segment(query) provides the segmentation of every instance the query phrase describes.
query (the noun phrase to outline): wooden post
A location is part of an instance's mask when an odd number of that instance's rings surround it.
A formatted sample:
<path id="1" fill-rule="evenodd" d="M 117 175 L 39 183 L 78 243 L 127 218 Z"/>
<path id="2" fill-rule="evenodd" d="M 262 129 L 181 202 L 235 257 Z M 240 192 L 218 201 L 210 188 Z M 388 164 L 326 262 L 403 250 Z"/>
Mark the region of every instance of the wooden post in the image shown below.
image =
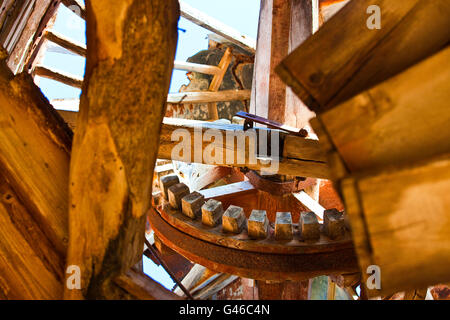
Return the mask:
<path id="1" fill-rule="evenodd" d="M 308 124 L 308 120 L 314 116 L 299 99 L 294 96 L 275 72 L 275 68 L 292 51 L 310 36 L 318 27 L 318 0 L 262 0 L 261 6 L 256 57 L 250 111 L 252 113 L 293 127 L 302 128 Z"/>
<path id="2" fill-rule="evenodd" d="M 116 298 L 117 294 L 110 281 L 132 267 L 141 257 L 144 244 L 145 216 L 150 206 L 151 183 L 158 150 L 160 132 L 173 66 L 177 40 L 177 23 L 179 16 L 178 2 L 174 0 L 156 0 L 152 1 L 132 0 L 97 0 L 86 2 L 87 26 L 87 67 L 72 154 L 69 190 L 70 194 L 69 217 L 70 233 L 67 266 L 78 265 L 81 271 L 81 290 L 65 290 L 65 298 Z"/>

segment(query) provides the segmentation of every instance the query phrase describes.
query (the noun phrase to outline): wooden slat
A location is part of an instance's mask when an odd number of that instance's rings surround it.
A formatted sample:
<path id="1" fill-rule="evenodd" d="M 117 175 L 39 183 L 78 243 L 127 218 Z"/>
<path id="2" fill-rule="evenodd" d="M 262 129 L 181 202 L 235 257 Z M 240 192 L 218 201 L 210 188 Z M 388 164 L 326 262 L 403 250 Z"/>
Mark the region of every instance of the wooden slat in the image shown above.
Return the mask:
<path id="1" fill-rule="evenodd" d="M 63 253 L 66 249 L 68 239 L 67 218 L 68 203 L 67 184 L 72 134 L 68 128 L 32 81 L 31 76 L 23 74 L 14 78 L 12 74 L 2 60 L 0 64 L 0 103 L 2 107 L 0 114 L 0 162 L 6 166 L 9 178 L 13 181 L 14 185 L 35 209 L 35 219 L 40 223 L 58 251 Z"/>
<path id="2" fill-rule="evenodd" d="M 167 102 L 169 104 L 174 104 L 194 103 L 202 104 L 200 103 L 218 102 L 244 100 L 250 100 L 250 90 L 222 90 L 224 91 L 214 92 L 203 91 L 199 92 L 187 92 L 171 94 L 168 95 Z M 62 101 L 55 100 L 56 107 L 69 107 L 73 109 L 78 106 L 80 100 L 67 100 L 66 104 L 64 100 Z M 78 79 L 77 81 L 82 80 Z"/>
<path id="3" fill-rule="evenodd" d="M 186 3 L 182 1 L 180 1 L 181 16 L 194 23 L 200 26 L 221 36 L 242 48 L 252 53 L 256 52 L 255 51 L 256 45 L 256 41 L 252 39 L 247 36 L 243 35 L 238 31 L 232 28 L 213 18 L 208 16 L 202 12 L 190 6 Z"/>
<path id="4" fill-rule="evenodd" d="M 68 194 L 67 190 L 69 171 L 69 163 L 72 135 L 70 130 L 34 84 L 30 76 L 24 73 L 15 78 L 4 61 L 0 61 L 0 103 L 2 110 L 0 114 L 0 233 L 0 299 L 61 299 L 62 295 L 64 264 L 68 238 Z M 1 56 L 6 56 L 2 51 Z"/>
<path id="5" fill-rule="evenodd" d="M 192 63 L 180 61 L 175 61 L 174 65 L 174 69 L 190 71 L 191 72 L 195 72 L 212 75 L 217 75 L 221 73 L 221 69 L 219 67 L 208 65 Z"/>
<path id="6" fill-rule="evenodd" d="M 61 34 L 58 33 L 53 30 L 46 30 L 45 33 L 44 37 L 48 40 L 74 53 L 84 57 L 86 56 L 86 52 L 87 50 L 85 45 L 81 43 L 77 43 Z"/>
<path id="7" fill-rule="evenodd" d="M 450 99 L 450 92 L 447 87 L 450 80 L 450 46 L 437 54 L 391 79 L 320 115 L 320 119 L 339 154 L 350 172 L 358 172 L 375 169 L 394 164 L 409 163 L 450 151 L 450 131 L 448 127 L 450 120 L 450 115 L 448 103 Z M 317 119 L 312 126 L 317 127 Z"/>
<path id="8" fill-rule="evenodd" d="M 369 296 L 374 297 L 417 288 L 422 288 L 437 283 L 448 282 L 450 278 L 450 271 L 448 267 L 450 263 L 450 241 L 448 235 L 450 224 L 448 209 L 450 205 L 450 153 L 412 166 L 400 167 L 369 175 L 348 177 L 342 183 L 342 190 L 351 224 L 355 246 L 365 283 L 369 275 L 364 272 L 371 265 L 379 266 L 381 270 L 381 290 L 368 290 Z"/>
<path id="9" fill-rule="evenodd" d="M 211 92 L 207 91 L 197 92 L 185 92 L 173 94 L 169 94 L 168 97 L 167 102 L 172 104 L 189 103 L 200 103 L 219 102 L 239 100 L 250 100 L 250 90 L 223 90 L 225 91 Z"/>
<path id="10" fill-rule="evenodd" d="M 309 210 L 310 210 L 315 213 L 320 220 L 323 221 L 325 208 L 321 206 L 318 202 L 311 198 L 306 192 L 302 191 L 301 192 L 293 194 L 296 199 L 304 206 Z"/>
<path id="11" fill-rule="evenodd" d="M 64 256 L 56 251 L 54 246 L 42 230 L 40 225 L 30 213 L 30 205 L 20 199 L 3 175 L 5 169 L 0 165 L 0 192 L 1 196 L 0 205 L 0 299 L 61 299 L 63 290 Z"/>
<path id="12" fill-rule="evenodd" d="M 285 124 L 293 127 L 302 128 L 308 124 L 308 120 L 314 115 L 291 91 L 275 72 L 275 68 L 283 59 L 316 31 L 318 27 L 318 0 L 263 0 L 261 4 L 258 35 L 258 48 L 255 58 L 255 66 L 252 90 L 252 97 L 250 107 L 250 112 L 259 116 Z"/>
<path id="13" fill-rule="evenodd" d="M 334 106 L 404 70 L 444 47 L 450 39 L 450 20 L 446 18 L 450 13 L 450 3 L 445 0 L 430 1 L 410 0 L 401 1 L 377 0 L 364 0 L 362 1 L 352 1 L 340 11 L 313 36 L 307 40 L 294 52 L 282 62 L 278 69 L 278 73 L 307 105 L 316 112 L 322 112 Z M 370 30 L 365 23 L 369 17 L 366 9 L 371 5 L 378 5 L 381 9 L 383 27 L 379 30 Z"/>
<path id="14" fill-rule="evenodd" d="M 20 72 L 22 68 L 26 62 L 25 60 L 28 52 L 32 49 L 30 46 L 32 43 L 31 39 L 34 37 L 37 31 L 46 12 L 56 10 L 58 6 L 59 2 L 55 2 L 54 0 L 40 0 L 35 2 L 34 6 L 30 15 L 22 32 L 9 58 L 7 63 L 11 70 L 15 73 Z"/>
<path id="15" fill-rule="evenodd" d="M 72 152 L 69 189 L 69 226 L 70 234 L 67 264 L 81 266 L 81 290 L 65 290 L 65 298 L 71 299 L 90 298 L 118 298 L 110 290 L 111 281 L 141 260 L 144 241 L 146 214 L 151 205 L 150 200 L 154 165 L 157 158 L 159 135 L 172 73 L 177 41 L 177 24 L 179 17 L 178 1 L 172 0 L 134 1 L 110 0 L 87 1 L 87 45 L 88 49 L 86 76 Z M 124 21 L 135 21 L 131 25 Z"/>
<path id="16" fill-rule="evenodd" d="M 214 76 L 210 84 L 209 91 L 214 92 L 218 92 L 223 80 L 223 79 L 233 58 L 231 48 L 227 48 L 218 66 L 221 71 Z M 219 118 L 217 107 L 217 103 L 208 103 L 209 116 L 210 120 L 218 120 Z"/>
<path id="17" fill-rule="evenodd" d="M 70 86 L 81 89 L 83 84 L 83 78 L 63 72 L 64 71 L 55 70 L 51 68 L 42 66 L 36 66 L 33 72 L 33 76 L 38 76 L 57 81 Z"/>

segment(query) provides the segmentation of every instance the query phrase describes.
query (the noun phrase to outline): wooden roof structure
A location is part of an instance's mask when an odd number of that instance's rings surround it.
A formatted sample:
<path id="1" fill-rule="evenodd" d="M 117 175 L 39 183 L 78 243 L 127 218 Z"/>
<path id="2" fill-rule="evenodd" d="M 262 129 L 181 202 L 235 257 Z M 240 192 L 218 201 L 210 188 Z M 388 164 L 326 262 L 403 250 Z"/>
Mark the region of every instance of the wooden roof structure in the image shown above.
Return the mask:
<path id="1" fill-rule="evenodd" d="M 319 0 L 262 0 L 258 36 L 256 41 L 178 0 L 86 0 L 2 0 L 0 4 L 0 299 L 208 299 L 225 295 L 223 288 L 240 287 L 239 298 L 307 299 L 313 297 L 312 277 L 327 276 L 325 291 L 332 300 L 340 289 L 350 299 L 376 298 L 395 299 L 424 299 L 427 293 L 437 299 L 445 296 L 445 283 L 450 281 L 449 195 L 450 187 L 449 75 L 450 4 L 446 1 L 405 0 L 400 2 L 381 0 L 339 1 Z M 180 15 L 209 30 L 228 43 L 218 65 L 174 61 Z M 233 45 L 254 57 L 253 90 L 222 90 L 224 78 L 233 62 Z M 83 90 L 80 100 L 59 102 L 79 105 L 79 112 L 57 111 L 32 80 L 42 76 Z M 42 65 L 48 45 L 56 45 L 87 59 L 84 79 Z M 59 5 L 67 6 L 86 20 L 87 44 L 79 44 L 51 29 Z M 173 68 L 211 76 L 208 91 L 168 94 Z M 177 284 L 175 291 L 166 289 L 143 272 L 141 263 L 144 254 L 165 267 Z M 168 108 L 185 104 L 207 104 L 210 122 L 165 117 Z M 236 100 L 249 101 L 249 108 L 230 124 L 219 120 L 217 103 Z M 368 268 L 375 265 L 382 270 L 382 288 L 368 288 Z M 374 5 L 382 11 L 382 27 L 373 29 L 366 22 Z M 277 163 L 277 171 L 265 176 L 268 160 Z M 187 136 L 188 147 L 179 152 L 180 132 Z M 256 161 L 249 142 L 254 136 Z M 218 137 L 233 137 L 231 148 L 227 140 Z M 202 156 L 213 149 L 215 156 Z"/>

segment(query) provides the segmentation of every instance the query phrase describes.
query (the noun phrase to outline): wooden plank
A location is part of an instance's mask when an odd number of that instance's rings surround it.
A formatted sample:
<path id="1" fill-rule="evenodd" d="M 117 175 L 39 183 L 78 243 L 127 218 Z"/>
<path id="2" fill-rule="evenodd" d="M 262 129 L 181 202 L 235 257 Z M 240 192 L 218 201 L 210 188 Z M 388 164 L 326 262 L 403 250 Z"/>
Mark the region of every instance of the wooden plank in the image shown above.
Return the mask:
<path id="1" fill-rule="evenodd" d="M 255 59 L 255 65 L 250 112 L 259 116 L 295 127 L 302 128 L 308 124 L 308 120 L 314 116 L 292 92 L 279 77 L 275 72 L 276 66 L 293 50 L 310 36 L 318 27 L 318 0 L 309 0 L 305 1 L 297 0 L 263 0 L 261 4 L 258 37 L 258 48 Z"/>
<path id="2" fill-rule="evenodd" d="M 223 79 L 233 58 L 231 48 L 227 48 L 218 66 L 220 68 L 221 72 L 215 75 L 212 80 L 210 84 L 209 91 L 214 92 L 218 92 L 223 80 Z M 210 120 L 218 120 L 219 118 L 217 107 L 217 103 L 208 103 L 209 116 Z"/>
<path id="3" fill-rule="evenodd" d="M 221 71 L 219 67 L 208 65 L 192 63 L 180 61 L 175 61 L 174 64 L 174 69 L 183 70 L 191 72 L 195 72 L 212 75 L 217 75 L 222 72 Z"/>
<path id="4" fill-rule="evenodd" d="M 86 45 L 81 43 L 77 43 L 61 34 L 56 32 L 53 30 L 46 30 L 44 35 L 45 39 L 46 39 L 62 47 L 78 55 L 85 57 L 87 52 Z"/>
<path id="5" fill-rule="evenodd" d="M 74 6 L 79 8 L 75 9 L 74 9 L 77 14 L 79 13 L 81 18 L 84 19 L 86 19 L 86 9 L 84 4 L 83 1 L 79 0 L 61 0 L 61 3 L 70 9 L 73 9 Z"/>
<path id="6" fill-rule="evenodd" d="M 65 298 L 71 299 L 90 298 L 116 298 L 110 290 L 112 280 L 141 260 L 144 241 L 146 214 L 151 205 L 150 200 L 154 165 L 157 158 L 159 138 L 177 43 L 177 24 L 179 17 L 178 1 L 172 0 L 142 1 L 96 0 L 86 2 L 87 18 L 87 44 L 88 50 L 86 74 L 72 153 L 69 189 L 69 228 L 70 232 L 67 264 L 81 267 L 81 290 L 65 290 Z"/>
<path id="7" fill-rule="evenodd" d="M 191 92 L 173 93 L 168 95 L 167 102 L 169 104 L 181 104 L 188 103 L 193 104 L 197 103 L 199 104 L 213 102 L 219 102 L 241 100 L 249 100 L 251 94 L 250 90 L 222 90 L 224 91 L 214 92 L 205 91 L 197 92 Z M 74 100 L 67 103 L 70 108 L 77 106 L 77 100 Z M 56 101 L 57 105 L 63 107 L 67 105 L 61 102 L 63 101 Z M 79 82 L 80 79 L 75 81 L 69 80 L 75 83 Z"/>
<path id="8" fill-rule="evenodd" d="M 237 134 L 244 133 L 241 126 L 235 125 L 225 125 L 189 120 L 172 119 L 166 118 L 161 134 L 160 150 L 158 154 L 160 159 L 170 159 L 180 161 L 226 166 L 245 167 L 254 170 L 260 170 L 267 166 L 259 160 L 253 161 L 251 152 L 253 148 L 250 148 L 249 144 L 241 145 L 234 143 L 234 155 L 245 155 L 243 161 L 236 158 L 232 161 L 226 158 L 227 153 L 231 151 L 231 146 L 227 145 L 226 135 L 231 136 Z M 319 160 L 313 159 L 310 153 L 314 148 L 313 154 L 318 154 L 317 150 L 320 149 L 319 142 L 311 140 L 307 143 L 310 147 L 303 149 L 297 149 L 296 154 L 292 153 L 290 158 L 278 157 L 278 174 L 308 177 L 323 178 L 327 178 L 329 175 L 328 167 L 321 157 Z M 215 160 L 201 156 L 200 151 L 205 152 L 204 150 L 210 146 L 211 142 L 203 140 L 198 141 L 200 134 L 204 134 L 209 129 L 223 137 L 222 142 L 214 142 L 214 146 L 223 157 L 219 163 Z M 186 154 L 179 152 L 174 152 L 180 148 L 180 143 L 184 144 L 184 139 L 186 139 Z M 172 135 L 175 133 L 182 137 L 177 136 L 176 141 L 172 141 Z M 275 131 L 264 129 L 257 130 L 267 130 L 268 136 Z M 284 144 L 281 139 L 278 146 L 282 148 Z M 202 147 L 200 150 L 200 143 L 202 143 Z M 300 140 L 305 138 L 297 137 Z M 316 147 L 312 147 L 315 143 Z"/>
<path id="9" fill-rule="evenodd" d="M 34 38 L 40 26 L 44 16 L 48 11 L 53 12 L 56 10 L 59 4 L 59 1 L 51 0 L 39 0 L 41 1 L 36 1 L 29 17 L 27 20 L 23 30 L 9 58 L 7 63 L 11 70 L 15 73 L 22 71 L 23 67 L 26 62 L 26 57 L 29 51 L 32 50 L 33 36 Z"/>
<path id="10" fill-rule="evenodd" d="M 183 299 L 171 292 L 155 281 L 142 272 L 131 269 L 114 279 L 115 283 L 125 290 L 135 298 L 141 300 L 181 300 Z"/>
<path id="11" fill-rule="evenodd" d="M 61 299 L 63 290 L 64 255 L 57 252 L 54 246 L 30 212 L 33 210 L 30 204 L 21 200 L 3 175 L 5 169 L 0 164 L 0 222 L 1 226 L 0 231 L 0 299 L 22 300 L 27 299 Z"/>
<path id="12" fill-rule="evenodd" d="M 9 179 L 21 197 L 34 208 L 32 212 L 33 216 L 50 239 L 58 252 L 65 253 L 68 240 L 68 222 L 67 218 L 68 204 L 67 184 L 69 173 L 69 164 L 72 134 L 70 130 L 48 102 L 39 89 L 34 84 L 31 77 L 24 73 L 15 78 L 4 62 L 0 61 L 0 103 L 2 110 L 0 117 L 0 161 L 5 167 Z"/>
<path id="13" fill-rule="evenodd" d="M 450 278 L 449 266 L 450 260 L 450 242 L 447 231 L 450 226 L 448 216 L 450 181 L 450 153 L 418 164 L 388 170 L 370 175 L 348 177 L 342 183 L 342 190 L 351 224 L 355 246 L 361 268 L 364 272 L 371 265 L 378 265 L 381 270 L 381 290 L 368 290 L 368 295 L 372 297 L 421 288 L 438 283 L 448 282 Z M 368 274 L 362 272 L 364 278 L 361 282 L 366 283 Z"/>
<path id="14" fill-rule="evenodd" d="M 211 143 L 198 137 L 199 133 L 196 134 L 196 128 L 201 128 L 200 132 L 203 134 L 210 129 L 222 135 L 223 139 L 223 145 L 215 144 L 215 146 L 222 150 L 224 156 L 231 149 L 227 146 L 225 136 L 243 133 L 242 126 L 236 125 L 226 125 L 200 121 L 179 119 L 165 118 L 160 135 L 160 144 L 158 154 L 158 159 L 168 159 L 182 161 L 188 157 L 190 162 L 195 163 L 212 164 L 203 157 L 199 158 L 200 142 L 202 147 L 202 153 Z M 279 157 L 279 174 L 306 177 L 329 178 L 329 169 L 327 164 L 324 159 L 321 148 L 318 141 L 295 136 L 287 136 L 290 138 L 281 138 L 280 143 L 280 147 L 285 149 L 284 157 Z M 227 163 L 225 157 L 219 166 L 242 167 L 246 167 L 255 170 L 259 170 L 266 166 L 260 160 L 255 164 L 249 160 L 249 146 L 247 142 L 244 149 L 236 143 L 234 145 L 234 155 L 241 153 L 247 156 L 242 164 L 235 157 L 233 162 Z M 172 142 L 172 137 L 176 132 L 185 134 L 186 138 L 190 137 L 191 141 L 187 151 L 191 154 L 184 154 L 174 153 L 175 148 L 183 142 L 174 138 Z M 69 124 L 73 125 L 76 118 L 77 113 L 68 111 L 59 111 Z M 267 130 L 269 138 L 271 130 L 261 128 L 260 130 Z M 199 143 L 196 139 L 202 139 Z M 279 134 L 283 137 L 283 132 Z"/>
<path id="15" fill-rule="evenodd" d="M 225 38 L 240 47 L 250 52 L 250 53 L 254 53 L 256 48 L 256 41 L 252 39 L 245 35 L 243 35 L 238 31 L 232 28 L 213 18 L 208 16 L 202 12 L 190 6 L 186 3 L 182 1 L 180 1 L 181 16 L 194 23 Z"/>
<path id="16" fill-rule="evenodd" d="M 222 90 L 224 91 L 212 92 L 207 91 L 195 92 L 186 92 L 169 94 L 168 97 L 167 102 L 172 104 L 189 103 L 201 103 L 218 102 L 240 100 L 249 100 L 251 94 L 250 90 Z"/>
<path id="17" fill-rule="evenodd" d="M 67 73 L 59 70 L 55 70 L 51 68 L 42 66 L 36 66 L 33 71 L 33 75 L 36 76 L 42 77 L 63 83 L 70 86 L 81 89 L 83 84 L 83 77 L 80 77 L 73 75 Z"/>
<path id="18" fill-rule="evenodd" d="M 444 47 L 450 39 L 450 21 L 446 18 L 450 13 L 450 3 L 445 0 L 440 0 L 433 2 L 410 0 L 392 2 L 387 0 L 365 0 L 361 1 L 352 1 L 340 11 L 313 36 L 282 62 L 276 71 L 296 93 L 313 111 L 323 112 L 404 70 Z M 377 5 L 381 8 L 382 18 L 382 28 L 378 30 L 370 30 L 364 22 L 368 20 L 367 8 L 371 5 Z"/>
<path id="19" fill-rule="evenodd" d="M 447 127 L 450 122 L 450 114 L 448 110 L 448 103 L 450 96 L 448 85 L 450 78 L 450 46 L 435 55 L 391 79 L 320 115 L 320 119 L 339 154 L 350 172 L 358 172 L 380 168 L 394 164 L 409 163 L 450 151 L 450 132 Z M 316 127 L 315 120 L 312 126 Z"/>

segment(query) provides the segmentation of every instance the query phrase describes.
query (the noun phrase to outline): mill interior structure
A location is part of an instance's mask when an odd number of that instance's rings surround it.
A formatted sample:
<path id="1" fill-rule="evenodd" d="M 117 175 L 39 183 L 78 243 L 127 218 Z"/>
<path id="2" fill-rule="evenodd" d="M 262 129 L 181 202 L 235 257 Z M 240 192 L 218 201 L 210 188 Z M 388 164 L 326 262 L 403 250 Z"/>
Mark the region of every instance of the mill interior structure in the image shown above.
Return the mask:
<path id="1" fill-rule="evenodd" d="M 257 40 L 251 38 L 179 0 L 27 0 L 1 0 L 0 5 L 0 299 L 136 299 L 357 300 L 442 300 L 450 298 L 450 165 L 450 50 L 450 3 L 445 0 L 261 0 Z M 184 61 L 175 61 L 180 16 L 210 31 L 209 48 Z M 60 7 L 67 7 L 86 22 L 86 43 L 79 43 L 52 29 Z M 44 58 L 52 50 L 87 58 L 84 78 L 45 66 Z M 42 77 L 82 90 L 80 100 L 47 100 L 38 86 Z M 176 285 L 169 290 L 143 272 L 143 257 L 165 269 Z M 190 83 L 175 94 L 168 94 L 173 70 L 186 70 Z"/>

